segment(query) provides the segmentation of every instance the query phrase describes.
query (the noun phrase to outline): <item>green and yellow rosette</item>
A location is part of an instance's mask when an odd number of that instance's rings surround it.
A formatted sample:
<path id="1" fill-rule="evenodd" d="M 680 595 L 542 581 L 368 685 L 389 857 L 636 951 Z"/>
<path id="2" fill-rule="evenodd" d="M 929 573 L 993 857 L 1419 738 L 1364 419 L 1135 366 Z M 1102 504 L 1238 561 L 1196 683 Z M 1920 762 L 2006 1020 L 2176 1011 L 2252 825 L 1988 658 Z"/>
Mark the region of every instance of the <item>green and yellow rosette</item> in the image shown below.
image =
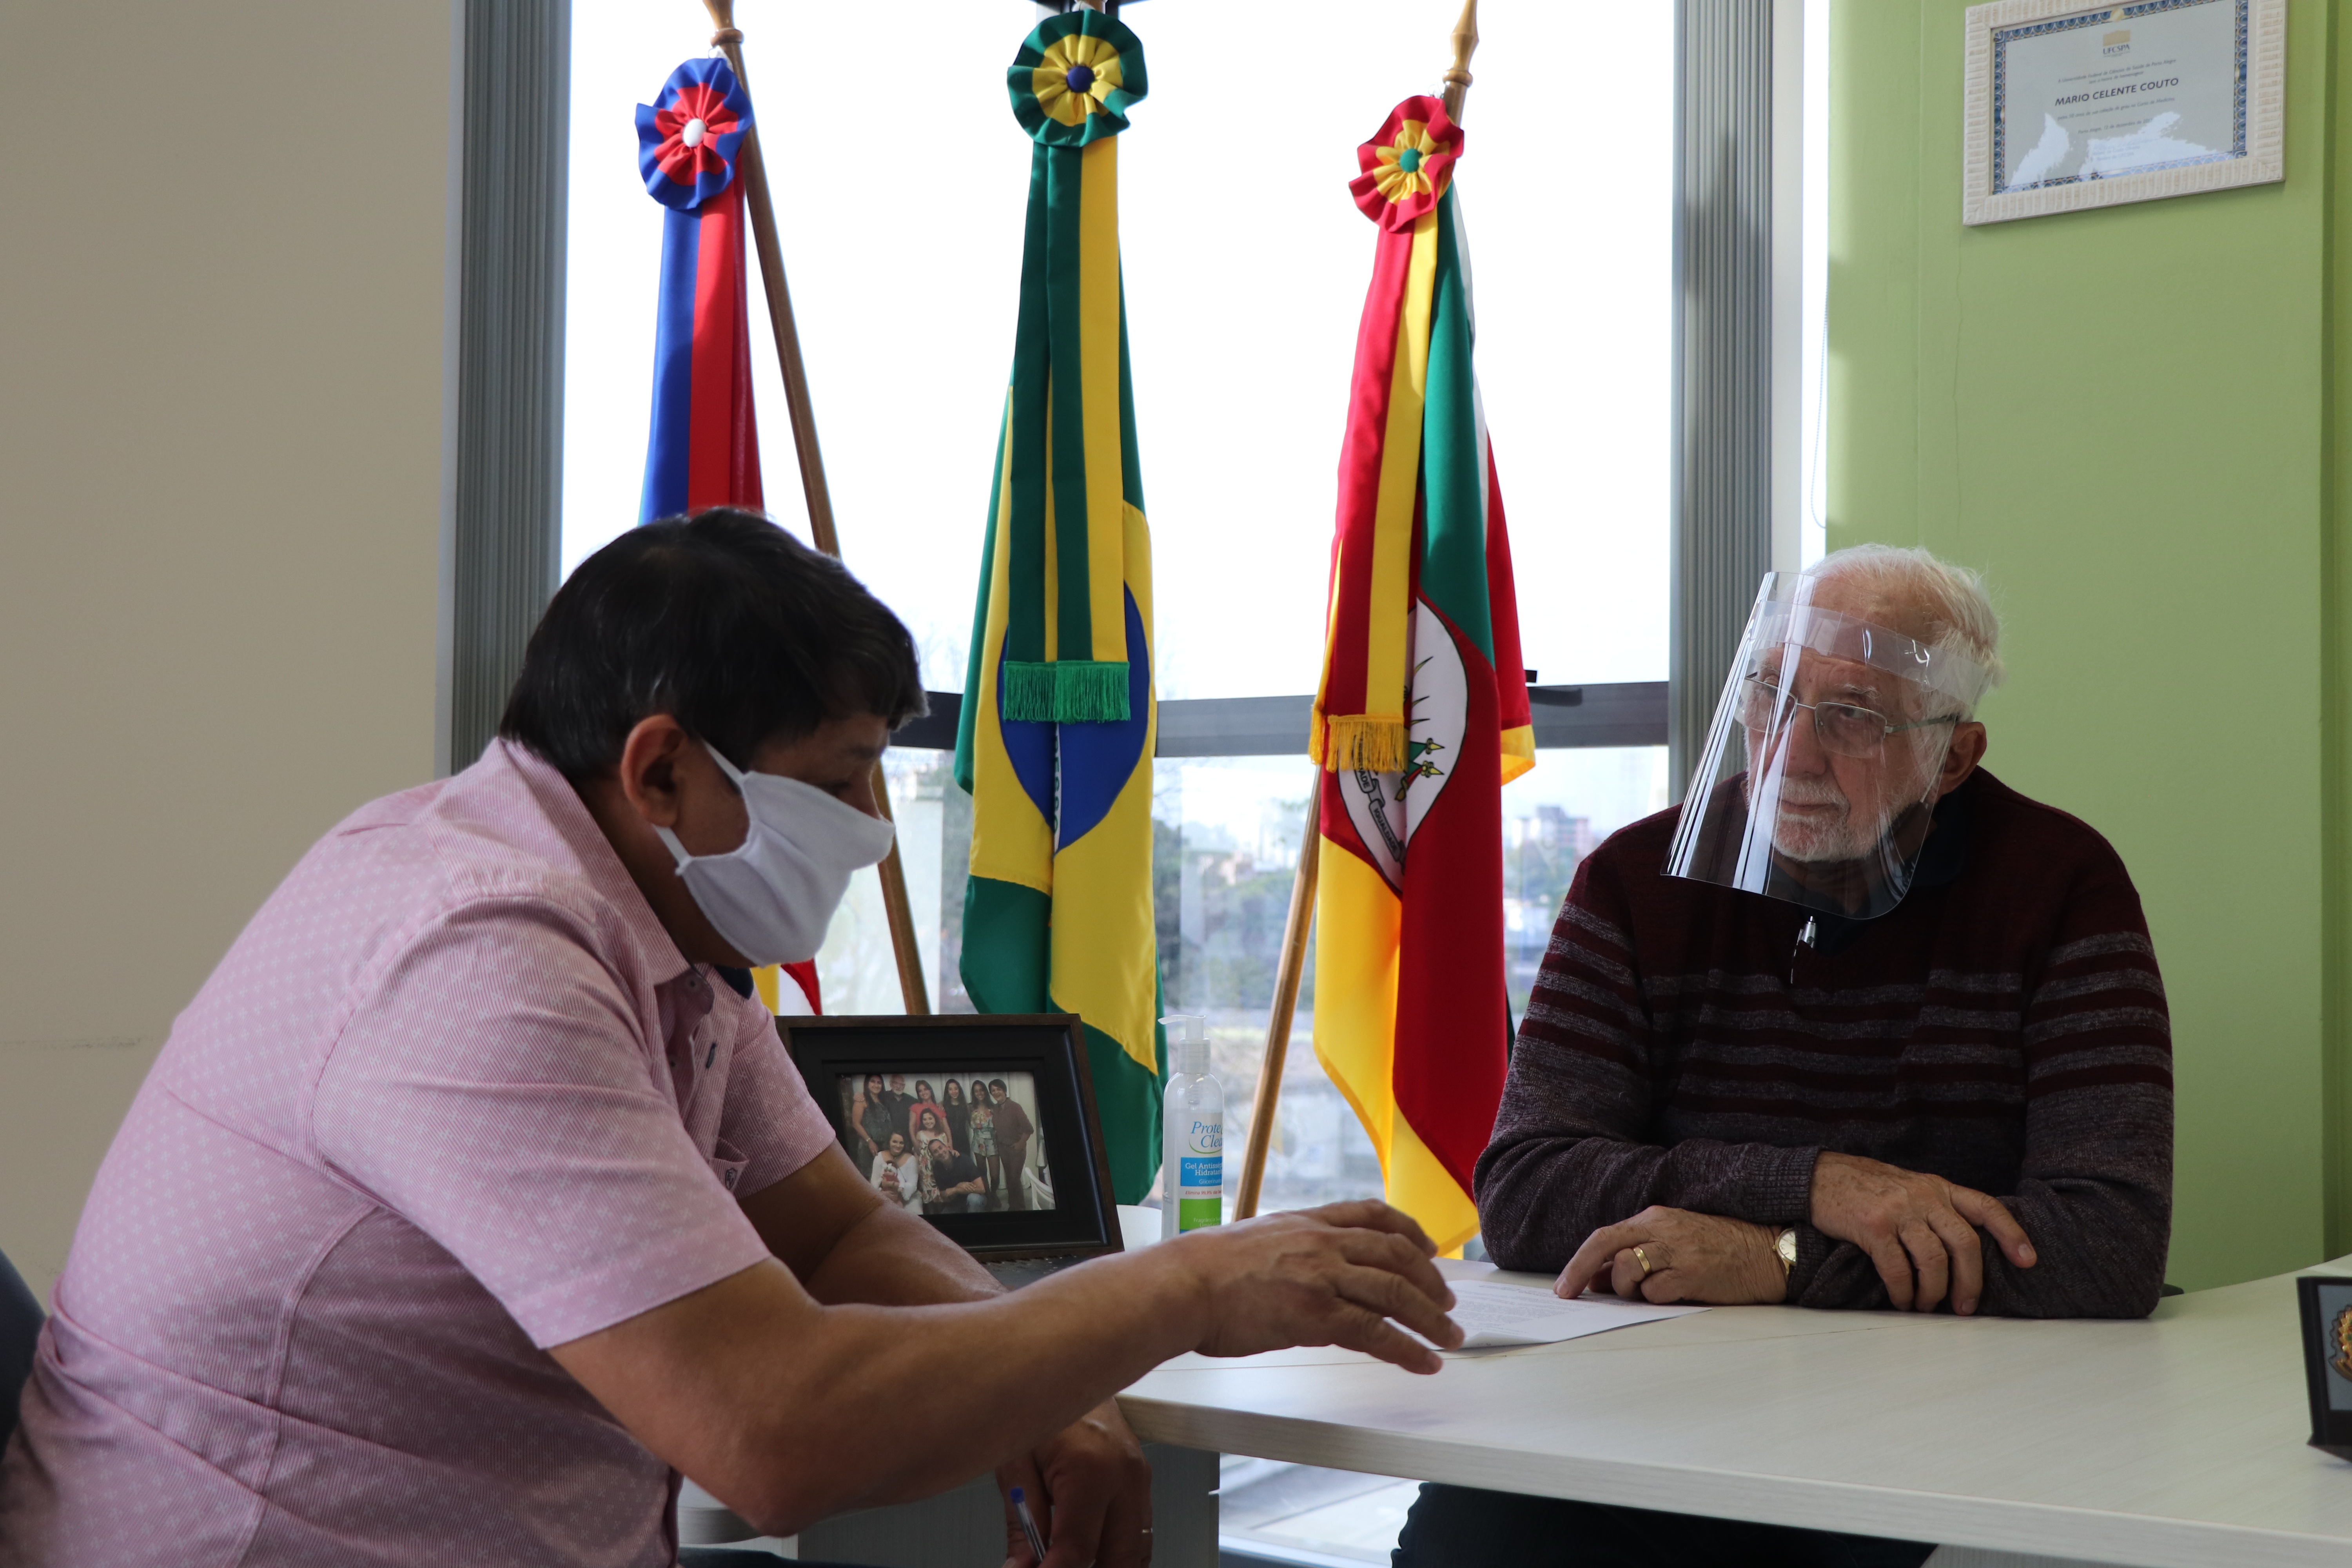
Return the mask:
<path id="1" fill-rule="evenodd" d="M 1133 550 L 1128 514 L 1141 515 L 1126 404 L 1123 297 L 1118 239 L 1117 139 L 1146 89 L 1143 47 L 1127 26 L 1089 9 L 1048 17 L 1027 36 L 1006 76 L 1014 115 L 1033 142 L 1022 290 L 994 526 L 1009 551 L 1001 674 L 1003 717 L 1020 723 L 1129 723 L 1135 717 L 1127 605 Z"/>
<path id="2" fill-rule="evenodd" d="M 1083 7 L 1042 22 L 1024 41 L 1008 72 L 1008 86 L 1015 116 L 1034 139 L 1045 145 L 1080 147 L 1127 129 L 1126 109 L 1147 96 L 1144 54 L 1135 35 L 1118 21 Z"/>

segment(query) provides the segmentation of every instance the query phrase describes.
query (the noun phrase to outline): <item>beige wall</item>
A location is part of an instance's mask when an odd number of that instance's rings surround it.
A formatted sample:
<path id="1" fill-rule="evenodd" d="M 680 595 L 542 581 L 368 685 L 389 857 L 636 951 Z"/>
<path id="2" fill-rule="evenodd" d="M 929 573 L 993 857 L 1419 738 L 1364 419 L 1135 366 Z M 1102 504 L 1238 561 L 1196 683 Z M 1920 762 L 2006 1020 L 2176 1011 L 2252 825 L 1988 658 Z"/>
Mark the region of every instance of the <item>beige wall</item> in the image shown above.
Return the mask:
<path id="1" fill-rule="evenodd" d="M 367 798 L 431 777 L 435 755 L 453 18 L 447 0 L 315 6 L 280 0 L 122 0 L 108 5 L 0 5 L 0 95 L 17 139 L 0 182 L 0 732 L 8 738 L 0 816 L 0 1245 L 44 1294 L 62 1263 L 89 1178 L 168 1026 L 262 899 L 315 836 Z"/>

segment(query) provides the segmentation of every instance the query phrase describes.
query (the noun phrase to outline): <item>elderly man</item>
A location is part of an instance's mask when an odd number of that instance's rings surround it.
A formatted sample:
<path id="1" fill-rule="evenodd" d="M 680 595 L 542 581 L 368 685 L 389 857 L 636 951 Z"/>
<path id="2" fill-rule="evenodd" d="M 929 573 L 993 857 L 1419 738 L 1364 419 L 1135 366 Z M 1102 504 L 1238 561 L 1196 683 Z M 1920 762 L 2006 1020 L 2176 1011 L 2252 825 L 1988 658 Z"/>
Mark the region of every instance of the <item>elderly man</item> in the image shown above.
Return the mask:
<path id="1" fill-rule="evenodd" d="M 1618 832 L 1584 861 L 1568 895 L 1520 1033 L 1492 1142 L 1476 1171 L 1486 1246 L 1506 1268 L 1558 1270 L 1564 1297 L 1592 1288 L 1650 1300 L 2054 1317 L 2142 1317 L 2158 1299 L 2168 1237 L 2171 1131 L 2170 1037 L 2162 985 L 2135 889 L 2112 847 L 2082 821 L 2020 795 L 1979 767 L 1988 742 L 1973 705 L 2000 676 L 1997 623 L 1978 577 L 1919 552 L 1867 546 L 1834 553 L 1802 576 L 1767 580 L 1685 804 Z M 1931 1546 L 1432 1487 L 1417 1505 L 1398 1556 L 1408 1568 L 1469 1563 L 1918 1564 Z"/>

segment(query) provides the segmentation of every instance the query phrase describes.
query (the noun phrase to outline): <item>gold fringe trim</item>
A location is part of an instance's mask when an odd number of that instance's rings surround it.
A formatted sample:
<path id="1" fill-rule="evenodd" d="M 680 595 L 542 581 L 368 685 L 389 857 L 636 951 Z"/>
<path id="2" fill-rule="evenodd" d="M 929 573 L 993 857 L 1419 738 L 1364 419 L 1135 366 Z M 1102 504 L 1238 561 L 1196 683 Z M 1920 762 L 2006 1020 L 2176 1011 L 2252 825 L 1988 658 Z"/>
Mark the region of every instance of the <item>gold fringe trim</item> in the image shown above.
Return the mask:
<path id="1" fill-rule="evenodd" d="M 1406 764 L 1407 730 L 1402 719 L 1360 715 L 1327 715 L 1321 761 L 1326 771 L 1361 770 L 1378 773 L 1402 772 Z"/>

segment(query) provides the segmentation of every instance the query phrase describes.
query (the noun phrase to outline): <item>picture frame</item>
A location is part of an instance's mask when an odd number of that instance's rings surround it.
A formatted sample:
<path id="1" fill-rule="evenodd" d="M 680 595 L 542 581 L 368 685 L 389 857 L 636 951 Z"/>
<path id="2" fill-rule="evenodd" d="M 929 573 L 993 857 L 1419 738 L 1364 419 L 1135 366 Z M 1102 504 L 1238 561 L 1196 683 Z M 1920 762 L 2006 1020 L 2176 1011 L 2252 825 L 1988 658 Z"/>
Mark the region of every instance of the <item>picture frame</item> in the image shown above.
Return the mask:
<path id="1" fill-rule="evenodd" d="M 1078 1258 L 1124 1250 L 1080 1023 L 1076 1014 L 780 1016 L 778 1033 L 804 1083 L 858 1171 L 984 1263 L 1033 1258 Z M 919 1086 L 944 1110 L 945 1081 L 992 1085 L 990 1126 L 983 1133 L 966 1090 L 961 1142 L 950 1132 L 949 1159 L 914 1164 L 875 1142 L 904 1122 L 938 1131 L 940 1118 L 924 1116 Z M 1007 1100 L 1021 1114 L 1002 1117 L 1008 1132 L 1025 1125 L 1033 1129 L 1025 1138 L 998 1137 L 994 1125 Z M 968 1194 L 977 1166 L 983 1190 Z M 964 1178 L 939 1187 L 941 1174 Z"/>
<path id="2" fill-rule="evenodd" d="M 2304 1276 L 2296 1279 L 2312 1426 L 2311 1446 L 2343 1458 L 2352 1459 L 2352 1276 Z"/>
<path id="3" fill-rule="evenodd" d="M 2083 0 L 1998 0 L 1966 10 L 1962 223 L 1975 226 L 2283 180 L 2287 0 L 2135 0 L 2129 4 L 2085 5 Z"/>

